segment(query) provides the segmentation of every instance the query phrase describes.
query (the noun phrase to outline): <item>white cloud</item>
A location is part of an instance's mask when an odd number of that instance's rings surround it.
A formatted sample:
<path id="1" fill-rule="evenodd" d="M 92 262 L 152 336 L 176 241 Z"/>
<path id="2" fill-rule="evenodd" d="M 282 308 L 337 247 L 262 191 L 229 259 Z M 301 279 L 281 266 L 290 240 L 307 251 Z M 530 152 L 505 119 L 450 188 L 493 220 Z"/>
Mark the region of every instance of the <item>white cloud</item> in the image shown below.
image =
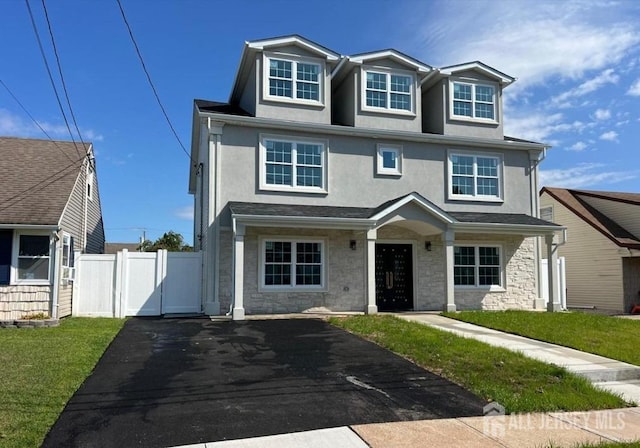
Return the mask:
<path id="1" fill-rule="evenodd" d="M 605 109 L 597 109 L 594 114 L 595 119 L 598 120 L 606 120 L 610 118 L 611 117 L 611 113 L 609 110 Z"/>
<path id="2" fill-rule="evenodd" d="M 497 2 L 446 1 L 436 2 L 429 12 L 433 19 L 423 30 L 418 46 L 424 53 L 424 59 L 440 65 L 453 64 L 478 59 L 521 80 L 507 90 L 520 90 L 532 84 L 539 84 L 552 77 L 568 80 L 579 80 L 587 71 L 603 69 L 622 59 L 640 40 L 640 33 L 633 22 L 620 6 L 616 11 L 604 2 L 582 0 L 562 2 L 552 1 L 517 1 Z M 468 29 L 468 23 L 484 24 L 474 27 L 472 34 Z M 623 5 L 636 11 L 636 7 L 630 3 Z M 591 88 L 588 83 L 583 89 Z"/>
<path id="3" fill-rule="evenodd" d="M 543 112 L 534 112 L 510 117 L 505 123 L 505 134 L 531 140 L 542 142 L 546 141 L 551 134 L 562 132 L 581 133 L 588 128 L 593 127 L 594 123 L 587 123 L 577 120 L 570 122 L 562 122 L 564 117 L 562 113 L 557 113 L 549 115 Z"/>
<path id="4" fill-rule="evenodd" d="M 573 188 L 596 187 L 600 185 L 612 184 L 638 178 L 638 172 L 612 171 L 602 171 L 607 165 L 596 163 L 584 163 L 568 169 L 563 169 L 541 170 L 540 175 L 541 185 L 568 188 Z"/>
<path id="5" fill-rule="evenodd" d="M 569 99 L 580 97 L 597 90 L 607 84 L 615 84 L 619 81 L 619 76 L 615 74 L 614 69 L 607 69 L 596 76 L 582 83 L 576 87 L 562 93 L 551 100 L 556 104 L 560 104 L 567 108 L 568 104 L 566 103 Z"/>
<path id="6" fill-rule="evenodd" d="M 581 141 L 578 141 L 573 145 L 568 148 L 567 149 L 567 150 L 579 152 L 582 151 L 587 148 L 587 144 Z"/>
<path id="7" fill-rule="evenodd" d="M 193 205 L 188 205 L 190 206 L 185 206 L 177 209 L 174 211 L 174 215 L 179 218 L 182 219 L 188 220 L 192 220 L 194 216 L 194 210 Z"/>
<path id="8" fill-rule="evenodd" d="M 65 124 L 56 123 L 52 123 L 45 121 L 38 121 L 40 127 L 28 118 L 23 118 L 23 116 L 15 114 L 5 109 L 0 109 L 0 135 L 5 135 L 19 137 L 29 137 L 46 139 L 47 137 L 40 128 L 41 127 L 51 138 L 55 139 L 70 140 L 69 133 Z M 87 141 L 103 141 L 105 137 L 91 129 L 81 129 L 83 139 Z M 74 139 L 79 140 L 74 133 Z"/>
<path id="9" fill-rule="evenodd" d="M 627 92 L 628 95 L 636 96 L 640 96 L 640 78 L 633 83 Z"/>
<path id="10" fill-rule="evenodd" d="M 609 131 L 600 135 L 599 139 L 601 140 L 610 141 L 617 141 L 618 133 L 614 131 Z"/>

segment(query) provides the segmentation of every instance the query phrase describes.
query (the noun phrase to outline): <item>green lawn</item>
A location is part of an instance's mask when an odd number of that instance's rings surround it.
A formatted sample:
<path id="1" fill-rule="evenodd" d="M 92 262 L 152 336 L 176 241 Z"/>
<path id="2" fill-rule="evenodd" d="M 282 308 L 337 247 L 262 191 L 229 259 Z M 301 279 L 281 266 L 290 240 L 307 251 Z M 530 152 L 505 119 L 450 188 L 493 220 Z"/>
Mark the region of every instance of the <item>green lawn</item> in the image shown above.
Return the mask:
<path id="1" fill-rule="evenodd" d="M 494 400 L 504 405 L 508 412 L 577 411 L 618 408 L 628 405 L 621 398 L 595 388 L 588 381 L 561 368 L 530 359 L 519 353 L 491 346 L 475 340 L 464 338 L 420 324 L 401 320 L 392 316 L 356 316 L 345 318 L 331 318 L 331 323 L 368 339 L 411 360 L 427 369 L 459 384 L 486 400 Z"/>
<path id="2" fill-rule="evenodd" d="M 124 324 L 124 320 L 106 319 L 69 318 L 61 321 L 60 326 L 53 328 L 23 329 L 0 329 L 0 447 L 38 447 L 69 399 L 90 373 L 109 344 Z"/>
<path id="3" fill-rule="evenodd" d="M 520 335 L 569 347 L 637 365 L 640 365 L 640 352 L 638 346 L 640 331 L 640 320 L 633 320 L 594 314 L 575 312 L 561 312 L 557 313 L 516 311 L 489 312 L 485 311 L 466 311 L 457 313 L 443 313 L 448 317 Z"/>

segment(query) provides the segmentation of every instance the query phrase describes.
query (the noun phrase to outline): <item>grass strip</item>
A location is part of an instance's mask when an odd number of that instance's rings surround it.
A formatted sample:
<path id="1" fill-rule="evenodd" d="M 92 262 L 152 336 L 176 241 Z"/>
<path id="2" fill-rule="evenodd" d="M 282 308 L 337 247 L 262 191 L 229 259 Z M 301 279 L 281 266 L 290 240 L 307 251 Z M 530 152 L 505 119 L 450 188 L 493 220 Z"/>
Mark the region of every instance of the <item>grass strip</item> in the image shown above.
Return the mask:
<path id="1" fill-rule="evenodd" d="M 443 313 L 447 317 L 531 338 L 569 347 L 640 366 L 640 350 L 638 350 L 638 334 L 640 334 L 640 320 L 634 320 L 602 315 L 580 312 L 565 312 L 553 313 L 509 310 L 496 312 L 478 311 L 465 311 L 457 313 Z"/>
<path id="2" fill-rule="evenodd" d="M 69 399 L 92 371 L 104 351 L 124 324 L 124 320 L 112 319 L 67 318 L 62 320 L 59 327 L 30 329 L 0 329 L 0 447 L 33 447 L 40 446 L 49 429 L 55 422 Z"/>
<path id="3" fill-rule="evenodd" d="M 491 346 L 475 340 L 461 337 L 417 323 L 405 321 L 392 316 L 358 316 L 329 319 L 332 324 L 368 339 L 412 361 L 426 369 L 444 377 L 468 389 L 480 397 L 490 401 L 494 400 L 504 405 L 508 413 L 559 411 L 580 411 L 618 408 L 628 406 L 622 398 L 593 387 L 589 381 L 562 368 L 530 359 L 519 353 Z"/>

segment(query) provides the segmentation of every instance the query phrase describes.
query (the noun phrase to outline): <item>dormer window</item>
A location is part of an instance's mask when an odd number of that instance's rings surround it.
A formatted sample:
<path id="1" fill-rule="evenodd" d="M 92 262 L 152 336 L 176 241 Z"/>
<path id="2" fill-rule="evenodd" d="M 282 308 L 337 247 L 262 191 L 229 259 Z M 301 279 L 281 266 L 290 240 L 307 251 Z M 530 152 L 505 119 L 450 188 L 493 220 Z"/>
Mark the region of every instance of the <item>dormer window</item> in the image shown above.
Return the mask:
<path id="1" fill-rule="evenodd" d="M 322 85 L 324 69 L 321 63 L 300 59 L 296 57 L 287 57 L 268 55 L 265 58 L 265 97 L 270 100 L 316 104 L 323 104 L 322 94 L 323 90 Z"/>
<path id="2" fill-rule="evenodd" d="M 413 113 L 414 109 L 414 76 L 409 74 L 397 73 L 374 69 L 365 69 L 363 72 L 364 81 L 363 86 L 363 109 L 371 111 L 382 111 L 396 113 Z"/>
<path id="3" fill-rule="evenodd" d="M 496 89 L 493 85 L 471 83 L 458 81 L 451 81 L 451 108 L 452 118 L 461 119 L 496 121 Z"/>

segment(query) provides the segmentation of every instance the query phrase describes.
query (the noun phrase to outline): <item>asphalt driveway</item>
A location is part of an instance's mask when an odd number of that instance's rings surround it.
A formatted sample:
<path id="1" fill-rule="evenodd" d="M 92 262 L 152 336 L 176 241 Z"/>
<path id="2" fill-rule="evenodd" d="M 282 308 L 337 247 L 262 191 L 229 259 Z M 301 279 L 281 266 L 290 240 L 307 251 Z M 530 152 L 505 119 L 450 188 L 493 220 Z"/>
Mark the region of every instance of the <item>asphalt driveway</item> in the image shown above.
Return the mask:
<path id="1" fill-rule="evenodd" d="M 45 440 L 43 447 L 161 447 L 250 437 L 356 424 L 429 419 L 481 415 L 485 402 L 464 389 L 435 375 L 388 351 L 319 320 L 277 320 L 230 322 L 212 322 L 207 319 L 151 319 L 137 318 L 129 320 L 102 357 L 93 373 L 72 398 Z"/>

